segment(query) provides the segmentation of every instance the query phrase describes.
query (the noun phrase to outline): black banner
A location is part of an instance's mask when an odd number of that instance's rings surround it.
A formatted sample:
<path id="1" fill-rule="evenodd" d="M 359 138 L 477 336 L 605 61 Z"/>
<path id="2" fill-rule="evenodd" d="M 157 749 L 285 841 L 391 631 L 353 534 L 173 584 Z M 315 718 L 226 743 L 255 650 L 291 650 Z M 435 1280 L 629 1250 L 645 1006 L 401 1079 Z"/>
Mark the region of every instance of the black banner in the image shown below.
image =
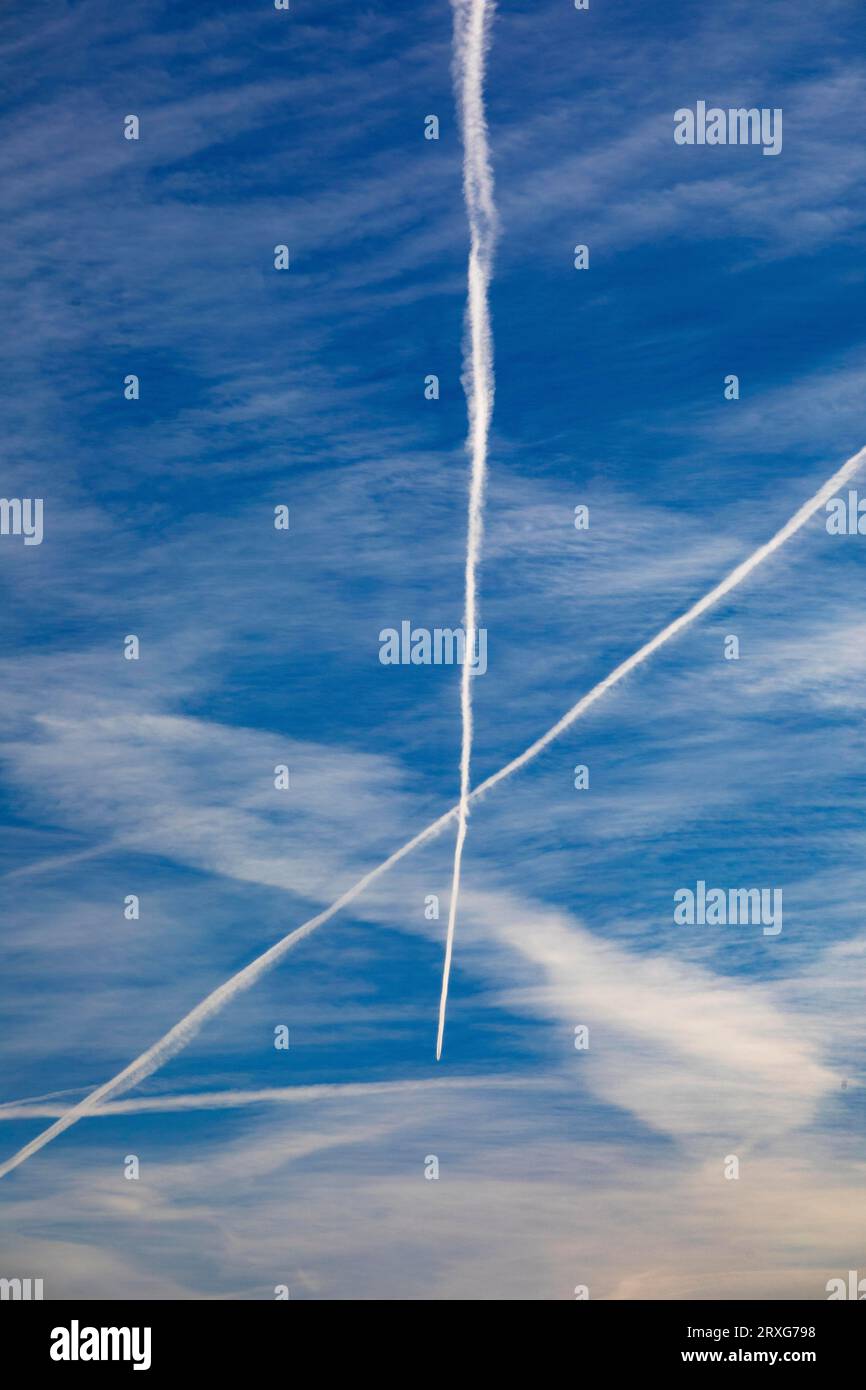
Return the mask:
<path id="1" fill-rule="evenodd" d="M 167 1373 L 287 1373 L 289 1350 L 301 1351 L 298 1333 L 321 1330 L 319 1316 L 307 1301 L 294 1302 L 66 1303 L 7 1302 L 0 1306 L 4 1351 L 26 1372 L 50 1373 L 52 1377 L 91 1376 L 103 1371 L 163 1377 Z M 834 1301 L 753 1303 L 591 1302 L 575 1302 L 561 1322 L 557 1315 L 551 1325 L 557 1334 L 579 1338 L 580 1360 L 614 1373 L 625 1368 L 648 1373 L 713 1366 L 806 1367 L 826 1378 L 858 1365 L 864 1330 L 863 1314 Z M 455 1344 L 441 1336 L 441 1321 L 436 1338 L 426 1342 L 421 1372 L 427 1380 L 440 1362 L 454 1374 Z M 330 1369 L 343 1346 L 355 1372 L 378 1316 L 374 1314 L 362 1343 L 329 1334 L 323 1354 Z M 510 1332 L 499 1344 L 513 1353 L 515 1336 Z M 389 1362 L 394 1357 L 383 1353 L 375 1359 Z M 485 1341 L 485 1357 L 492 1345 Z"/>

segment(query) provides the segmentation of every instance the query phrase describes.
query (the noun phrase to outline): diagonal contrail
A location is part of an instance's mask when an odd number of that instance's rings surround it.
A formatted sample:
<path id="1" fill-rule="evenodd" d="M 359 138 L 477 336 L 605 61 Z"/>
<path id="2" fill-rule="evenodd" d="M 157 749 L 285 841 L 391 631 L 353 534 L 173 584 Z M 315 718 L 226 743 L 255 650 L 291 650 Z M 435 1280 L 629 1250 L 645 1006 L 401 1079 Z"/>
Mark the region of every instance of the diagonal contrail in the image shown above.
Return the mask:
<path id="1" fill-rule="evenodd" d="M 483 506 L 489 431 L 494 396 L 493 349 L 488 297 L 495 232 L 493 189 L 483 99 L 484 63 L 495 0 L 454 0 L 454 76 L 458 94 L 464 148 L 463 185 L 470 231 L 463 378 L 467 399 L 469 426 L 468 446 L 471 460 L 465 577 L 464 647 L 460 687 L 461 721 L 460 796 L 436 1044 L 436 1060 L 441 1057 L 463 852 L 467 831 L 473 727 L 471 660 L 477 641 L 477 572 L 483 534 Z"/>
<path id="2" fill-rule="evenodd" d="M 362 876 L 328 907 L 284 937 L 208 995 L 158 1041 L 108 1082 L 104 1083 L 0 1165 L 0 1179 L 113 1096 L 131 1088 L 183 1049 L 209 1018 L 219 1012 L 232 998 L 251 986 L 297 944 L 360 895 L 373 882 L 417 848 L 436 837 L 458 814 L 459 806 L 453 807 L 410 839 L 393 854 Z M 482 782 L 469 794 L 472 802 L 532 761 L 592 706 L 648 658 L 737 587 L 772 554 L 794 536 L 833 495 L 855 475 L 866 459 L 866 447 L 847 460 L 795 514 L 767 541 L 678 618 L 669 623 L 572 706 L 563 717 L 520 754 Z"/>

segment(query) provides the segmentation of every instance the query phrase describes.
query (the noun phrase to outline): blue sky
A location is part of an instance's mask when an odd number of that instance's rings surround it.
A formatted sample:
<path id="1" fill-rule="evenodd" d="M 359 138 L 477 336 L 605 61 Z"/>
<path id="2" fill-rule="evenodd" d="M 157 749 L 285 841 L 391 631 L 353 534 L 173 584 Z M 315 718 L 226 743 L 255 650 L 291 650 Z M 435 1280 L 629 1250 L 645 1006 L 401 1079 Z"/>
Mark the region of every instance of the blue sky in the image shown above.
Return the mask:
<path id="1" fill-rule="evenodd" d="M 245 0 L 224 8 L 86 3 L 3 10 L 2 308 L 3 495 L 46 499 L 43 544 L 2 537 L 2 1100 L 85 1090 L 117 1072 L 212 989 L 455 802 L 460 738 L 457 669 L 380 665 L 379 629 L 461 621 L 467 474 L 461 359 L 467 244 L 448 5 L 295 3 L 288 14 Z M 453 837 L 445 835 L 401 864 L 208 1025 L 186 1050 L 126 1099 L 296 1087 L 295 1097 L 231 1108 L 131 1111 L 84 1121 L 1 1181 L 3 1275 L 44 1277 L 47 1297 L 271 1298 L 278 1283 L 300 1298 L 570 1298 L 581 1283 L 596 1297 L 823 1297 L 826 1279 L 863 1266 L 864 704 L 863 537 L 828 537 L 820 516 L 727 601 L 639 670 L 531 766 L 480 803 L 470 821 L 445 1056 L 432 1060 Z M 491 297 L 497 377 L 480 593 L 490 669 L 475 681 L 475 781 L 507 762 L 606 673 L 761 543 L 866 439 L 862 186 L 866 169 L 862 11 L 856 3 L 780 4 L 503 3 L 494 24 L 485 91 L 500 227 Z M 674 145 L 673 111 L 697 102 L 783 108 L 783 152 Z M 784 889 L 784 931 L 675 925 L 672 894 L 696 882 Z M 0 1112 L 3 1158 L 48 1121 Z M 291 766 L 291 792 L 273 789 L 274 764 Z M 590 245 L 590 271 L 573 270 L 574 244 Z M 273 247 L 290 245 L 291 271 L 273 270 Z M 123 377 L 141 376 L 141 400 L 123 400 Z M 141 660 L 122 660 L 126 634 L 141 637 Z M 140 141 L 122 139 L 127 113 L 141 116 Z M 590 790 L 573 790 L 574 764 L 590 766 Z M 141 920 L 123 920 L 128 893 L 141 896 Z M 272 528 L 277 503 L 292 511 L 288 533 Z M 291 1028 L 289 1052 L 274 1051 L 275 1025 Z M 427 114 L 440 116 L 441 140 L 423 140 Z M 740 376 L 740 400 L 723 400 L 726 374 Z M 424 400 L 426 374 L 440 375 L 441 399 Z M 727 634 L 739 635 L 741 660 L 723 660 Z M 591 507 L 587 533 L 571 523 L 577 503 Z M 573 1049 L 575 1025 L 590 1027 L 590 1050 Z M 140 1157 L 139 1181 L 123 1178 L 125 1155 Z M 439 1156 L 440 1180 L 424 1181 L 426 1155 Z M 423 917 L 430 893 L 441 895 L 440 921 Z"/>

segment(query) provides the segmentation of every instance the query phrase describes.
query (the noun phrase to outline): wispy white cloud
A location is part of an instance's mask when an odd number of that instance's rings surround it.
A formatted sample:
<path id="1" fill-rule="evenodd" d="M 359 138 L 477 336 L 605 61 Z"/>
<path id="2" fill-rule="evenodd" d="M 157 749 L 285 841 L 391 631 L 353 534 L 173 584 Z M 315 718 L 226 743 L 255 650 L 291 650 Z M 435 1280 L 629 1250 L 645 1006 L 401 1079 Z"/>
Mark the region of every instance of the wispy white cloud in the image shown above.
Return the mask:
<path id="1" fill-rule="evenodd" d="M 16 1268 L 49 1274 L 46 1297 L 143 1296 L 273 1299 L 276 1284 L 289 1284 L 292 1298 L 572 1299 L 576 1284 L 589 1284 L 591 1298 L 823 1298 L 826 1279 L 856 1264 L 850 1214 L 864 1175 L 860 1156 L 800 1139 L 794 1160 L 787 1141 L 743 1159 L 739 1181 L 724 1179 L 725 1144 L 683 1160 L 663 1145 L 644 1147 L 593 1120 L 593 1135 L 573 1114 L 572 1087 L 565 1083 L 552 1109 L 550 1093 L 477 1092 L 419 1091 L 396 1107 L 387 1095 L 340 1099 L 299 1109 L 289 1125 L 272 1117 L 202 1155 L 172 1154 L 142 1132 L 119 1132 L 113 1144 L 63 1159 L 63 1213 L 27 1169 L 6 1202 L 13 1228 L 41 1233 L 14 1235 L 5 1252 Z M 121 1159 L 131 1141 L 141 1158 L 141 1180 L 127 1183 L 121 1175 Z M 424 1164 L 431 1153 L 439 1159 L 439 1180 L 424 1181 Z M 188 1251 L 204 1247 L 208 1263 L 190 1260 Z M 629 1240 L 611 1241 L 611 1231 L 624 1229 Z M 248 1196 L 237 1201 L 239 1180 Z"/>

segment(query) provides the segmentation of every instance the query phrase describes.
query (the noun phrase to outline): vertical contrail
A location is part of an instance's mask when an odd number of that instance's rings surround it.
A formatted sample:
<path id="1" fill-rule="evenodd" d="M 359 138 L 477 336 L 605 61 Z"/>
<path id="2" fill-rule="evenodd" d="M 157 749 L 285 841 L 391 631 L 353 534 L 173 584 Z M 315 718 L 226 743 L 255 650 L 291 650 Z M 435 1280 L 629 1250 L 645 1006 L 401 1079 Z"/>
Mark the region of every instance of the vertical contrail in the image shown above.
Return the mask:
<path id="1" fill-rule="evenodd" d="M 469 429 L 467 445 L 471 460 L 465 576 L 464 648 L 460 690 L 462 732 L 460 767 L 460 796 L 439 1013 L 436 1058 L 441 1057 L 463 852 L 467 832 L 473 728 L 471 656 L 475 652 L 477 637 L 477 571 L 483 531 L 483 505 L 489 430 L 494 397 L 493 350 L 488 297 L 495 229 L 495 211 L 483 97 L 484 63 L 495 0 L 454 0 L 454 73 L 464 145 L 463 184 L 470 231 L 465 332 L 463 382 L 467 398 Z"/>

